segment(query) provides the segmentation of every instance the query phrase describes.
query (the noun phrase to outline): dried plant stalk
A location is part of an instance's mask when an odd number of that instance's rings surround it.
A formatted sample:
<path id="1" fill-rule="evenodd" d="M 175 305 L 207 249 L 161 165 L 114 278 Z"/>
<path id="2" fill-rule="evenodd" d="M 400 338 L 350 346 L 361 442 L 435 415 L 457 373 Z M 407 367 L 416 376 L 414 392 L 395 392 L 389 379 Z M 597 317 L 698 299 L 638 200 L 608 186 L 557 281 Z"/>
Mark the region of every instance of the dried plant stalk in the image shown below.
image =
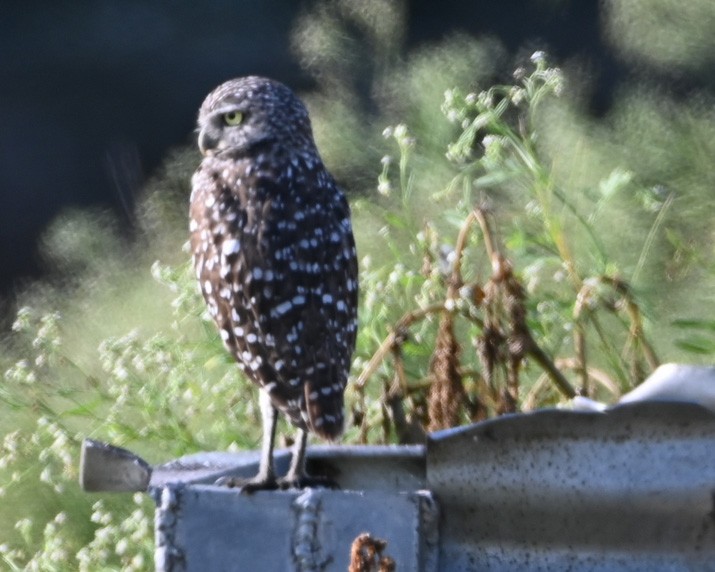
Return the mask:
<path id="1" fill-rule="evenodd" d="M 441 319 L 435 348 L 430 365 L 432 381 L 428 396 L 428 415 L 429 419 L 428 430 L 432 431 L 454 427 L 460 424 L 462 410 L 465 402 L 465 393 L 461 378 L 459 357 L 461 349 L 454 333 L 454 318 L 452 314 L 446 312 Z"/>

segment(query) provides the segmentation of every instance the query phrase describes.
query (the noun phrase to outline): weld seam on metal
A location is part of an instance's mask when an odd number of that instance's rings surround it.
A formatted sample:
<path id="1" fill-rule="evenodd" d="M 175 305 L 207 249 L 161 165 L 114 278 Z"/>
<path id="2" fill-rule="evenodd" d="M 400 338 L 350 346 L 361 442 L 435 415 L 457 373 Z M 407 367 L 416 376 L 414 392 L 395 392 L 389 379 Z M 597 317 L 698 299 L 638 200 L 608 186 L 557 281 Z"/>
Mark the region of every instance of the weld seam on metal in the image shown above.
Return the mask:
<path id="1" fill-rule="evenodd" d="M 322 548 L 319 538 L 319 531 L 321 523 L 322 509 L 322 495 L 320 491 L 308 488 L 291 504 L 296 513 L 293 543 L 293 558 L 298 572 L 318 572 L 326 567 L 332 558 L 321 554 Z"/>
<path id="2" fill-rule="evenodd" d="M 156 538 L 155 561 L 155 567 L 158 572 L 186 572 L 186 560 L 183 551 L 177 547 L 176 538 L 176 528 L 178 521 L 177 511 L 181 503 L 181 496 L 185 488 L 183 484 L 173 485 L 169 484 L 153 492 L 158 506 L 155 515 L 155 532 Z"/>

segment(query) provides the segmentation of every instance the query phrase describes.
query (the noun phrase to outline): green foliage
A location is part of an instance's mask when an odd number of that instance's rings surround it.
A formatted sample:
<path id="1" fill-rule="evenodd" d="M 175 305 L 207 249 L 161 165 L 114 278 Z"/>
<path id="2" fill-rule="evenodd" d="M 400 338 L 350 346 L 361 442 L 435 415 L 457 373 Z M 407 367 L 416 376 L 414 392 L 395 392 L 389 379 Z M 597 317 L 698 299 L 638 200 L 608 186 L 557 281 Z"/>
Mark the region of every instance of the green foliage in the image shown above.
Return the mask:
<path id="1" fill-rule="evenodd" d="M 631 174 L 618 168 L 600 182 L 590 202 L 573 200 L 567 189 L 561 187 L 543 158 L 537 126 L 542 104 L 561 93 L 564 81 L 559 70 L 547 66 L 543 53 L 533 56 L 534 72 L 517 71 L 514 85 L 497 85 L 477 93 L 447 89 L 441 111 L 460 129 L 445 153 L 456 174 L 439 189 L 424 184 L 412 164 L 421 144 L 403 123 L 383 133 L 395 142 L 399 159 L 385 158 L 377 186 L 388 206 L 356 201 L 355 210 L 359 227 L 366 215 L 381 218 L 382 261 L 373 271 L 371 262 L 362 273 L 363 305 L 358 365 L 363 369 L 352 389 L 357 395 L 357 418 L 362 421 L 360 439 L 374 441 L 378 429 L 384 441 L 413 435 L 415 426 L 436 429 L 500 413 L 558 402 L 559 395 L 574 396 L 573 384 L 559 370 L 574 370 L 580 392 L 609 399 L 639 382 L 658 362 L 644 331 L 639 304 L 627 283 L 621 278 L 594 225 L 600 211 L 631 182 Z M 379 409 L 364 395 L 366 384 L 376 377 L 383 379 L 384 395 Z M 428 215 L 414 208 L 415 203 L 432 205 Z M 523 274 L 514 272 L 514 257 L 524 266 Z M 658 216 L 649 215 L 656 227 Z M 548 355 L 558 355 L 556 364 Z M 503 247 L 500 232 L 506 233 Z"/>
<path id="2" fill-rule="evenodd" d="M 13 519 L 4 518 L 4 537 L 16 537 L 15 543 L 0 545 L 0 555 L 12 568 L 36 570 L 73 569 L 75 558 L 81 570 L 145 570 L 151 560 L 152 502 L 142 495 L 134 498 L 134 508 L 121 499 L 95 502 L 77 486 L 78 451 L 82 438 L 92 435 L 154 457 L 172 458 L 196 450 L 254 448 L 259 440 L 260 419 L 253 400 L 238 397 L 253 391 L 245 381 L 238 379 L 231 363 L 220 347 L 198 295 L 187 262 L 170 268 L 157 263 L 151 267 L 154 278 L 173 293 L 173 317 L 163 330 L 147 334 L 134 329 L 121 336 L 108 336 L 97 344 L 94 364 L 77 363 L 74 349 L 65 345 L 65 320 L 57 312 L 41 315 L 26 307 L 21 309 L 13 327 L 16 350 L 27 356 L 6 369 L 1 400 L 9 415 L 2 423 L 19 428 L 7 434 L 1 447 L 0 474 L 8 477 L 0 494 L 24 503 L 13 507 L 16 515 L 26 512 L 30 515 L 19 519 L 12 532 Z M 96 523 L 93 536 L 88 536 L 87 523 Z"/>
<path id="3" fill-rule="evenodd" d="M 408 54 L 403 49 L 404 16 L 401 4 L 374 1 L 322 3 L 300 20 L 295 33 L 296 51 L 321 88 L 308 98 L 319 146 L 329 167 L 351 192 L 354 224 L 361 260 L 360 323 L 357 352 L 346 400 L 353 417 L 345 441 L 373 443 L 420 440 L 426 430 L 557 403 L 577 390 L 609 401 L 636 384 L 658 363 L 654 346 L 671 358 L 710 359 L 713 354 L 712 294 L 712 221 L 697 214 L 712 203 L 711 148 L 715 139 L 715 123 L 707 101 L 692 99 L 673 112 L 673 101 L 635 87 L 623 93 L 610 117 L 596 124 L 578 111 L 577 88 L 538 51 L 507 85 L 491 85 L 490 77 L 507 64 L 497 43 L 456 36 Z M 88 436 L 130 448 L 155 463 L 199 450 L 254 449 L 260 425 L 254 389 L 234 368 L 198 295 L 184 245 L 188 182 L 197 160 L 194 150 L 174 153 L 150 186 L 138 210 L 138 236 L 133 242 L 120 238 L 115 221 L 103 214 L 67 213 L 48 230 L 44 243 L 46 257 L 57 271 L 52 283 L 31 286 L 25 293 L 11 336 L 2 341 L 0 401 L 0 560 L 8 570 L 146 570 L 152 565 L 152 502 L 146 495 L 98 497 L 81 492 L 77 483 L 79 445 Z M 639 5 L 611 7 L 613 22 Z"/>
<path id="4" fill-rule="evenodd" d="M 708 0 L 692 0 L 686 4 L 673 0 L 617 0 L 607 3 L 605 13 L 610 39 L 626 58 L 667 70 L 671 70 L 684 67 L 694 70 L 708 70 L 712 64 L 712 56 L 715 46 L 712 31 L 715 21 L 715 6 Z"/>
<path id="5" fill-rule="evenodd" d="M 3 383 L 0 391 L 1 425 L 6 434 L 0 450 L 0 493 L 4 498 L 0 528 L 0 559 L 10 570 L 145 570 L 151 567 L 153 548 L 153 503 L 146 495 L 135 496 L 133 504 L 120 496 L 99 501 L 80 490 L 78 483 L 79 449 L 83 437 L 94 437 L 129 447 L 151 459 L 167 459 L 203 449 L 254 449 L 259 441 L 259 414 L 254 400 L 245 398 L 254 388 L 237 376 L 203 307 L 186 254 L 181 248 L 186 233 L 176 226 L 176 182 L 164 176 L 140 207 L 143 235 L 133 246 L 113 236 L 106 217 L 72 213 L 47 231 L 48 258 L 69 277 L 31 288 L 14 324 L 12 336 L 4 341 Z M 174 156 L 168 170 L 182 172 L 185 156 Z M 175 261 L 171 264 L 152 262 L 157 256 Z"/>

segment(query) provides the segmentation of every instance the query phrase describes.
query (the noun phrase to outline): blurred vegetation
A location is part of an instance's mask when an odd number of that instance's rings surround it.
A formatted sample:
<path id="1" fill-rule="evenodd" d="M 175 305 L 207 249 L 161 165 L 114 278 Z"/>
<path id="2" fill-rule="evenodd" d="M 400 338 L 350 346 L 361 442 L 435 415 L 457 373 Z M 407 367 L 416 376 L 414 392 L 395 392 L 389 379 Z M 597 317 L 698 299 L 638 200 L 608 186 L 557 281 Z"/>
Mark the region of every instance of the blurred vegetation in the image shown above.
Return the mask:
<path id="1" fill-rule="evenodd" d="M 645 378 L 660 360 L 710 361 L 715 350 L 713 311 L 713 170 L 715 119 L 713 102 L 702 93 L 678 100 L 635 83 L 617 95 L 612 112 L 597 121 L 584 115 L 581 94 L 589 88 L 549 64 L 542 52 L 514 65 L 495 41 L 456 35 L 407 54 L 403 47 L 404 16 L 399 3 L 338 1 L 320 4 L 297 23 L 294 44 L 303 66 L 315 77 L 320 89 L 306 96 L 325 161 L 351 195 L 361 266 L 360 333 L 348 400 L 352 421 L 345 438 L 348 442 L 412 442 L 432 430 L 513 411 L 563 403 L 576 391 L 610 402 Z M 121 238 L 111 217 L 97 212 L 68 212 L 47 231 L 43 249 L 56 278 L 27 289 L 11 335 L 2 341 L 0 401 L 0 560 L 8 570 L 151 570 L 153 505 L 146 495 L 89 495 L 77 486 L 79 446 L 85 436 L 127 447 L 156 463 L 199 450 L 254 449 L 259 444 L 259 415 L 253 387 L 241 378 L 223 348 L 194 285 L 185 245 L 189 178 L 199 159 L 194 149 L 172 154 L 148 186 L 137 212 L 138 235 L 131 241 Z M 689 30 L 709 30 L 715 11 L 707 1 L 692 2 L 686 9 L 673 1 L 637 2 L 623 0 L 610 2 L 604 18 L 615 48 L 632 61 L 703 70 L 711 55 Z M 494 83 L 494 77 L 515 66 L 513 80 Z M 677 13 L 690 27 L 672 26 L 670 16 Z"/>

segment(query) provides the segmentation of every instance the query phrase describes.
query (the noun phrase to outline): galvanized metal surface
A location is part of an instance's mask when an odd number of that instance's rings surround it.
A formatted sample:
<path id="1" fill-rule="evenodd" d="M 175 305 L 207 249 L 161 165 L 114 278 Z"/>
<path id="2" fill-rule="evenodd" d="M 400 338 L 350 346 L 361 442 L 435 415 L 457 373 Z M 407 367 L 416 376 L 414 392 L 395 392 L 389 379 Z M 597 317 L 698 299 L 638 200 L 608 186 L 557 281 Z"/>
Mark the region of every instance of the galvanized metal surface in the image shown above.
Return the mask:
<path id="1" fill-rule="evenodd" d="M 233 453 L 219 452 L 204 452 L 190 455 L 153 467 L 140 457 L 125 449 L 90 439 L 85 439 L 82 447 L 80 467 L 80 483 L 83 489 L 89 492 L 105 491 L 110 492 L 142 492 L 169 484 L 212 484 L 224 476 L 251 477 L 257 473 L 260 453 L 255 451 Z M 406 446 L 312 446 L 307 453 L 308 471 L 331 477 L 342 489 L 361 490 L 417 490 L 425 487 L 424 447 L 420 445 Z M 284 475 L 288 470 L 291 452 L 288 448 L 274 451 L 275 468 L 278 475 Z"/>
<path id="2" fill-rule="evenodd" d="M 619 404 L 650 401 L 658 401 L 696 403 L 715 413 L 715 367 L 711 366 L 668 363 L 659 366 L 650 376 L 634 389 L 622 396 L 619 400 Z M 608 405 L 577 395 L 572 401 L 574 409 L 585 411 L 603 411 L 610 409 Z"/>
<path id="3" fill-rule="evenodd" d="M 149 488 L 157 503 L 156 523 L 156 570 L 162 572 L 255 570 L 278 571 L 347 570 L 351 543 L 360 533 L 367 532 L 388 542 L 387 552 L 410 570 L 432 572 L 437 570 L 437 506 L 428 491 L 421 491 L 425 483 L 424 446 L 344 447 L 310 447 L 308 454 L 308 467 L 311 472 L 331 477 L 343 490 L 319 490 L 262 492 L 246 495 L 235 489 L 206 485 L 223 476 L 253 477 L 258 468 L 258 453 L 199 453 L 154 468 Z M 282 450 L 276 456 L 276 471 L 284 474 L 289 465 L 289 450 Z"/>
<path id="4" fill-rule="evenodd" d="M 249 476 L 257 470 L 257 454 L 202 453 L 150 468 L 150 491 L 157 502 L 157 570 L 345 570 L 348 546 L 361 531 L 388 540 L 388 553 L 397 559 L 398 570 L 663 570 L 715 570 L 715 415 L 699 406 L 680 403 L 633 403 L 600 413 L 553 410 L 507 417 L 432 435 L 426 447 L 310 447 L 309 460 L 313 473 L 333 476 L 344 490 L 258 493 L 252 496 L 209 484 L 225 474 Z M 134 486 L 146 486 L 139 473 L 148 469 L 123 449 L 111 460 L 112 450 L 94 445 L 85 461 L 83 480 L 100 490 L 127 490 L 117 475 L 130 474 L 126 481 Z M 288 453 L 279 453 L 278 471 L 287 469 Z M 251 565 L 234 566 L 238 559 Z"/>
<path id="5" fill-rule="evenodd" d="M 427 449 L 427 487 L 436 495 L 443 515 L 440 530 L 440 570 L 715 570 L 715 416 L 699 406 L 682 404 L 643 403 L 621 406 L 606 413 L 584 413 L 552 410 L 497 419 L 469 427 L 432 434 Z"/>
<path id="6" fill-rule="evenodd" d="M 104 491 L 121 492 L 144 491 L 148 488 L 152 472 L 150 465 L 131 451 L 91 439 L 85 439 L 82 446 L 80 461 L 80 484 L 85 491 L 92 492 Z"/>
<path id="7" fill-rule="evenodd" d="M 402 491 L 423 489 L 425 484 L 424 447 L 420 445 L 406 446 L 310 446 L 306 455 L 308 472 L 330 477 L 344 490 L 391 490 Z M 209 452 L 186 456 L 162 465 L 155 465 L 149 487 L 157 487 L 167 483 L 214 483 L 218 478 L 226 476 L 251 477 L 257 473 L 260 453 L 255 451 L 236 453 Z M 282 475 L 287 472 L 291 453 L 289 449 L 276 450 L 274 456 L 277 474 Z"/>
<path id="8" fill-rule="evenodd" d="M 158 490 L 156 570 L 160 572 L 225 572 L 242 570 L 318 572 L 343 571 L 348 569 L 352 540 L 365 531 L 388 542 L 386 552 L 400 564 L 400 570 L 435 572 L 437 568 L 437 508 L 428 492 L 395 493 L 377 491 L 365 492 L 310 489 L 292 492 L 261 492 L 251 495 L 241 494 L 238 490 L 204 485 L 184 486 L 169 485 Z"/>
<path id="9" fill-rule="evenodd" d="M 641 401 L 674 401 L 696 403 L 710 410 L 715 412 L 715 367 L 709 366 L 668 363 L 660 366 L 642 383 L 620 398 L 619 403 L 632 403 Z"/>

